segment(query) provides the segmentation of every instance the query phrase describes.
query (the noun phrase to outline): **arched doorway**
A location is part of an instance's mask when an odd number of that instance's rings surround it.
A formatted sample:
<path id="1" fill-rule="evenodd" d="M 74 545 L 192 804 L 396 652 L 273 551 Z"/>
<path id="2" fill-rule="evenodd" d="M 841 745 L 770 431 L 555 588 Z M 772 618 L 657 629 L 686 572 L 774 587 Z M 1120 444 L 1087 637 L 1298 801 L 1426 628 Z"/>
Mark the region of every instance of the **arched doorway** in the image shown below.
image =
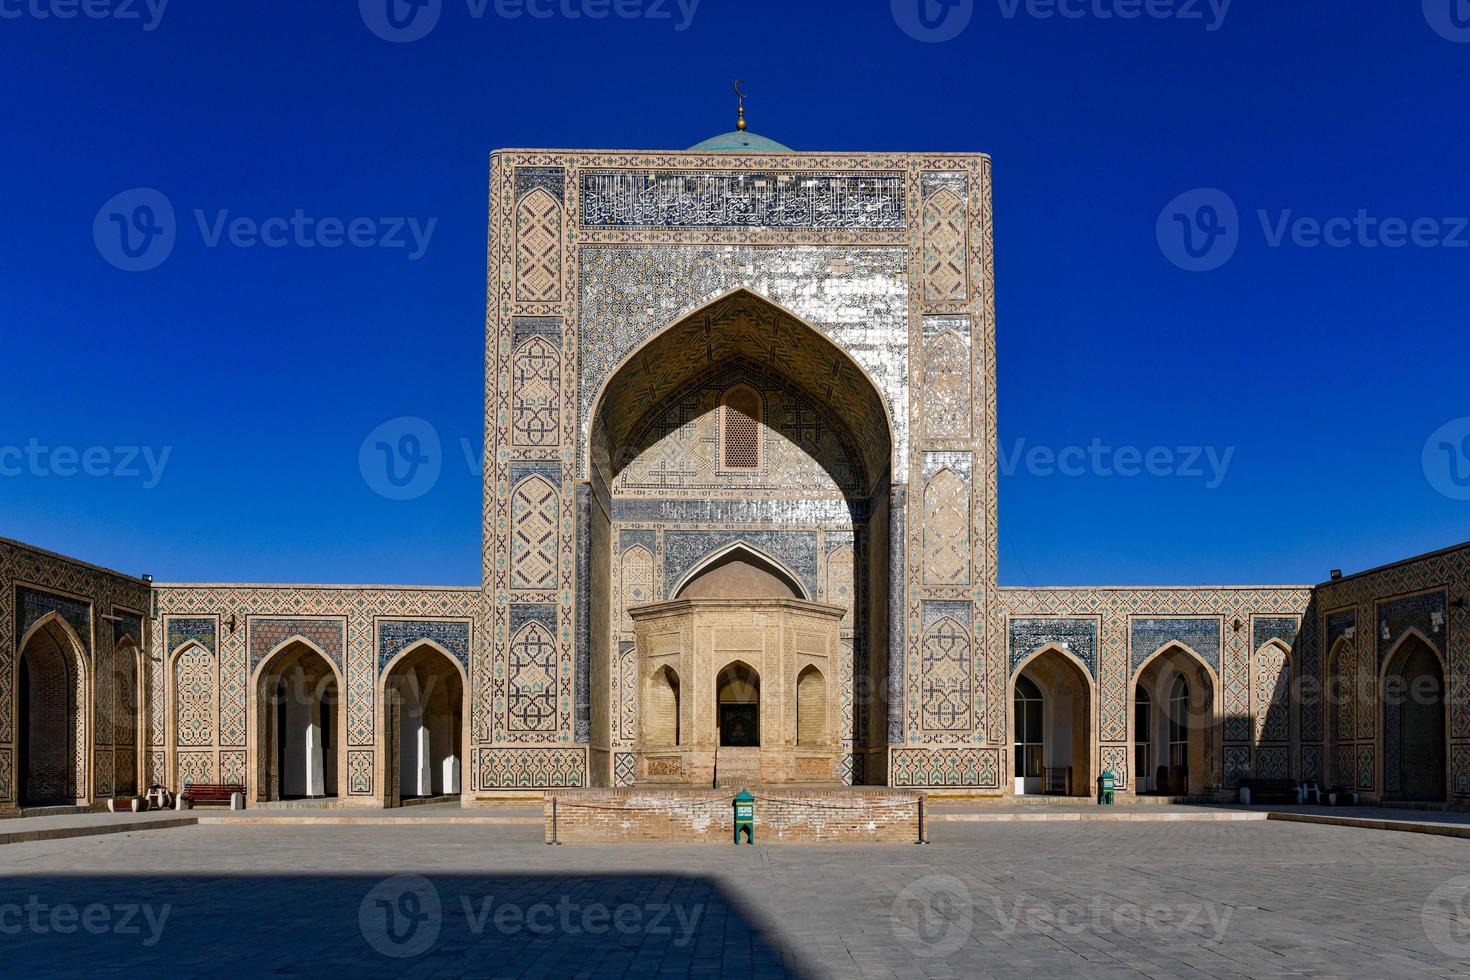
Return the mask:
<path id="1" fill-rule="evenodd" d="M 723 668 L 717 679 L 717 711 L 718 743 L 721 748 L 759 748 L 761 743 L 760 728 L 760 677 L 752 668 L 742 663 L 736 663 Z"/>
<path id="2" fill-rule="evenodd" d="M 828 745 L 828 717 L 826 683 L 821 671 L 817 667 L 808 665 L 799 673 L 796 685 L 796 725 L 797 745 L 802 748 Z"/>
<path id="3" fill-rule="evenodd" d="M 138 764 L 141 739 L 138 674 L 138 650 L 130 639 L 125 639 L 114 648 L 114 675 L 113 696 L 115 756 L 115 795 L 135 795 L 138 788 Z"/>
<path id="4" fill-rule="evenodd" d="M 339 756 L 345 721 L 340 681 L 334 666 L 315 646 L 299 639 L 287 642 L 263 662 L 257 679 L 257 799 L 263 801 L 334 799 L 339 795 Z"/>
<path id="5" fill-rule="evenodd" d="M 408 801 L 460 795 L 463 763 L 465 683 L 462 672 L 451 658 L 431 644 L 421 644 L 398 658 L 389 668 L 384 681 L 384 726 L 385 806 L 396 806 Z"/>
<path id="6" fill-rule="evenodd" d="M 1071 796 L 1089 796 L 1092 780 L 1091 681 L 1081 666 L 1069 656 L 1050 646 L 1022 663 L 1013 677 L 1012 726 L 1014 749 L 1014 792 L 1018 795 L 1041 794 Z"/>
<path id="7" fill-rule="evenodd" d="M 1152 766 L 1146 776 L 1141 771 L 1134 791 L 1174 796 L 1197 796 L 1205 794 L 1218 783 L 1215 742 L 1218 728 L 1215 716 L 1216 680 L 1212 671 L 1196 653 L 1176 643 L 1164 648 L 1144 662 L 1135 674 L 1132 697 L 1135 737 L 1135 763 Z"/>
<path id="8" fill-rule="evenodd" d="M 86 735 L 83 709 L 86 687 L 85 666 L 76 637 L 59 617 L 51 616 L 34 626 L 22 642 L 16 666 L 16 719 L 18 803 L 24 807 L 75 805 L 86 801 Z"/>
<path id="9" fill-rule="evenodd" d="M 1409 634 L 1387 660 L 1382 686 L 1385 799 L 1420 802 L 1442 802 L 1446 801 L 1446 705 L 1444 670 L 1434 649 L 1417 634 Z"/>
<path id="10" fill-rule="evenodd" d="M 1356 706 L 1356 657 L 1351 642 L 1345 637 L 1338 640 L 1329 653 L 1325 694 L 1326 706 L 1326 766 L 1332 777 L 1324 780 L 1325 786 L 1350 787 L 1356 785 L 1356 767 L 1353 759 L 1354 749 Z"/>
<path id="11" fill-rule="evenodd" d="M 730 736 L 768 749 L 763 781 L 883 780 L 888 719 L 853 693 L 887 689 L 890 540 L 903 532 L 905 491 L 891 488 L 896 442 L 889 407 L 862 365 L 822 329 L 748 290 L 734 290 L 611 353 L 603 352 L 584 380 L 580 463 L 593 492 L 585 557 L 592 655 L 588 712 L 593 741 L 613 751 L 592 756 L 593 782 L 618 778 L 610 766 L 619 751 L 634 751 L 636 764 L 619 778 L 707 785 L 712 767 L 732 764 Z M 716 673 L 736 656 L 767 682 L 765 715 L 732 700 L 721 709 Z M 676 664 L 684 710 L 676 759 L 658 704 L 671 702 L 671 688 L 656 674 L 661 666 Z M 678 601 L 708 628 L 709 642 L 674 643 L 673 609 L 648 611 Z M 755 641 L 752 632 L 775 625 L 804 632 L 815 618 L 823 637 L 798 653 L 795 642 Z M 810 665 L 821 678 L 819 706 L 813 678 L 799 691 L 802 672 Z"/>

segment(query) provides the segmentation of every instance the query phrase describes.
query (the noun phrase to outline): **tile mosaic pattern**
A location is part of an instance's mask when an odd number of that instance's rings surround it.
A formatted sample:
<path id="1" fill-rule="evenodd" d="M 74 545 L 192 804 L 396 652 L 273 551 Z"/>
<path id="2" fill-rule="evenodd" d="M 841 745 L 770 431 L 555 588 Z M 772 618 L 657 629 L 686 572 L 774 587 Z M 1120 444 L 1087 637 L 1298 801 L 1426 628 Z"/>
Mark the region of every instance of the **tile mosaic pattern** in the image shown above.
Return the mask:
<path id="1" fill-rule="evenodd" d="M 1085 665 L 1090 676 L 1095 680 L 1097 675 L 1097 652 L 1099 625 L 1097 619 L 1039 619 L 1017 618 L 1008 622 L 1009 671 L 1013 673 L 1022 661 L 1045 646 L 1056 646 L 1072 654 Z"/>
<path id="2" fill-rule="evenodd" d="M 472 625 L 470 621 L 439 621 L 382 619 L 377 622 L 378 650 L 378 671 L 385 670 L 394 657 L 422 641 L 430 641 L 449 653 L 468 672 L 470 668 Z"/>

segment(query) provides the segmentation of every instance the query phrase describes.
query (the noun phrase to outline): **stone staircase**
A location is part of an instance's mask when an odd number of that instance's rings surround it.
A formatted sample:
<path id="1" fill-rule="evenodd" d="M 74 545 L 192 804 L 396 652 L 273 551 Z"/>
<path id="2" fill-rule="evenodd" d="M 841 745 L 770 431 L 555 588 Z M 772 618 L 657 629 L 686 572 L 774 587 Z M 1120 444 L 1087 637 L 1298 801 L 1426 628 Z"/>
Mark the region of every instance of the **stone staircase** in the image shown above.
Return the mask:
<path id="1" fill-rule="evenodd" d="M 759 784 L 761 780 L 760 761 L 761 750 L 757 748 L 740 748 L 722 747 L 717 750 L 715 769 L 714 788 L 738 789 Z"/>

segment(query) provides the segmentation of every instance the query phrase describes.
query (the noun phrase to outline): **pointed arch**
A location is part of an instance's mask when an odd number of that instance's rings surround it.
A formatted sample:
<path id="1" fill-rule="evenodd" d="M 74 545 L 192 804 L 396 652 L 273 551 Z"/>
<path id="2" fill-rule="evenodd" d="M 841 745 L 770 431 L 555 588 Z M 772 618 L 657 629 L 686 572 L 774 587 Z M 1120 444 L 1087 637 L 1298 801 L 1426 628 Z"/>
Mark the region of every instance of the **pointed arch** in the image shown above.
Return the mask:
<path id="1" fill-rule="evenodd" d="M 1274 638 L 1263 643 L 1252 658 L 1255 698 L 1254 714 L 1256 743 L 1286 743 L 1290 739 L 1292 657 L 1290 648 L 1282 639 Z"/>
<path id="2" fill-rule="evenodd" d="M 645 546 L 637 544 L 622 552 L 620 558 L 621 567 L 619 575 L 622 614 L 620 630 L 623 634 L 632 634 L 634 627 L 628 609 L 655 601 L 656 597 L 654 577 L 654 554 Z"/>
<path id="3" fill-rule="evenodd" d="M 1380 686 L 1388 674 L 1390 666 L 1411 638 L 1416 639 L 1424 645 L 1436 658 L 1443 676 L 1449 678 L 1449 667 L 1448 662 L 1436 643 L 1431 640 L 1418 626 L 1409 626 L 1394 643 L 1387 653 L 1383 656 L 1378 668 L 1378 681 Z"/>
<path id="4" fill-rule="evenodd" d="M 649 693 L 645 701 L 647 709 L 641 729 L 645 743 L 651 747 L 666 748 L 678 747 L 681 743 L 681 691 L 679 674 L 671 664 L 658 666 L 652 673 L 649 680 Z"/>
<path id="5" fill-rule="evenodd" d="M 1156 660 L 1173 650 L 1178 650 L 1196 663 L 1202 669 L 1214 693 L 1221 689 L 1219 674 L 1206 658 L 1186 642 L 1179 640 L 1169 640 L 1145 657 L 1132 672 L 1131 680 L 1135 684 L 1144 671 Z"/>
<path id="6" fill-rule="evenodd" d="M 1006 701 L 1013 752 L 1014 793 L 1044 792 L 1055 795 L 1089 795 L 1095 778 L 1097 693 L 1095 682 L 1086 664 L 1070 650 L 1053 641 L 1040 646 L 1020 660 L 1007 678 Z M 1035 719 L 1020 717 L 1020 696 L 1028 683 L 1039 697 L 1042 725 L 1040 741 L 1035 741 Z M 1041 771 L 1029 771 L 1039 765 Z"/>
<path id="7" fill-rule="evenodd" d="M 544 336 L 533 334 L 517 347 L 512 357 L 512 404 L 511 419 L 512 443 L 517 446 L 536 448 L 554 448 L 560 445 L 561 399 L 561 353 L 557 346 Z"/>
<path id="8" fill-rule="evenodd" d="M 92 737 L 89 713 L 91 683 L 84 643 L 70 624 L 55 610 L 40 617 L 24 634 L 15 648 L 11 680 L 12 729 L 16 737 L 15 799 L 23 805 L 80 804 L 91 799 L 90 765 Z M 45 706 L 63 705 L 61 715 L 45 710 Z"/>
<path id="9" fill-rule="evenodd" d="M 900 445 L 891 405 L 866 367 L 809 320 L 748 287 L 735 287 L 681 311 L 629 349 L 617 362 L 609 366 L 582 406 L 580 440 L 589 450 L 583 454 L 583 479 L 592 479 L 598 430 L 605 430 L 608 444 L 601 449 L 611 463 L 614 449 L 628 444 L 628 433 L 658 392 L 680 387 L 722 359 L 737 356 L 779 368 L 794 362 L 821 365 L 809 378 L 800 370 L 786 376 L 800 387 L 810 389 L 820 402 L 833 402 L 855 430 L 867 436 L 858 443 L 868 452 L 869 479 L 898 467 Z M 769 317 L 773 326 L 754 338 L 714 329 L 711 321 L 742 306 Z M 679 356 L 659 357 L 664 344 Z M 625 390 L 631 377 L 635 392 Z M 779 351 L 781 361 L 772 363 Z"/>
<path id="10" fill-rule="evenodd" d="M 318 643 L 298 632 L 275 644 L 260 660 L 250 675 L 254 695 L 248 702 L 248 730 L 256 734 L 248 746 L 247 795 L 261 802 L 296 794 L 295 781 L 303 778 L 306 792 L 312 796 L 319 776 L 321 795 L 330 798 L 342 796 L 341 783 L 346 770 L 347 690 L 343 668 Z M 281 695 L 289 669 L 318 661 L 325 666 L 326 672 L 310 690 L 303 691 L 304 701 Z M 297 766 L 305 757 L 306 775 L 282 768 Z M 179 788 L 189 778 L 180 765 Z M 282 729 L 283 723 L 293 724 L 297 731 Z M 318 752 L 321 758 L 319 767 L 313 759 Z M 301 745 L 303 734 L 309 741 Z"/>
<path id="11" fill-rule="evenodd" d="M 742 540 L 718 548 L 697 561 L 678 579 L 670 592 L 671 598 L 679 598 L 702 573 L 730 560 L 741 560 L 770 572 L 790 588 L 796 597 L 805 600 L 812 600 L 809 589 L 789 566 L 762 549 Z"/>
<path id="12" fill-rule="evenodd" d="M 513 633 L 509 646 L 506 677 L 507 725 L 511 732 L 552 732 L 556 730 L 557 643 L 552 629 L 537 620 L 528 620 Z"/>
<path id="13" fill-rule="evenodd" d="M 562 238 L 563 214 L 561 202 L 544 188 L 539 187 L 522 196 L 516 206 L 516 264 L 517 300 L 521 302 L 553 302 L 562 299 Z"/>
<path id="14" fill-rule="evenodd" d="M 471 683 L 469 673 L 457 657 L 431 637 L 419 637 L 390 658 L 379 673 L 376 689 L 377 738 L 379 782 L 375 788 L 386 808 L 400 805 L 404 797 L 449 796 L 463 793 L 462 770 L 470 751 Z M 412 683 L 414 700 L 406 720 L 401 687 Z M 441 674 L 449 678 L 444 704 L 434 702 Z M 418 669 L 432 671 L 427 688 L 419 686 Z"/>
<path id="15" fill-rule="evenodd" d="M 829 729 L 827 681 L 822 671 L 814 664 L 809 664 L 798 672 L 796 682 L 796 716 L 794 728 L 797 746 L 812 747 L 827 745 L 830 740 Z"/>

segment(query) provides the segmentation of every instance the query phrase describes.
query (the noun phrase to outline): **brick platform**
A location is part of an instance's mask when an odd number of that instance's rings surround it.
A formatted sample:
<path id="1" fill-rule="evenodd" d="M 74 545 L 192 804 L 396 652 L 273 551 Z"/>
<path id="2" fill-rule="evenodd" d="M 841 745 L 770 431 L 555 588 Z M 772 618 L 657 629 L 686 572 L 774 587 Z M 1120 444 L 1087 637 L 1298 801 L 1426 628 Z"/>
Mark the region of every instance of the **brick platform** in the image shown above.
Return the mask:
<path id="1" fill-rule="evenodd" d="M 583 843 L 664 842 L 732 844 L 734 791 L 662 789 L 627 790 L 601 789 L 549 793 L 544 802 L 547 843 Z M 755 838 L 757 843 L 916 843 L 920 836 L 921 793 L 880 789 L 813 790 L 796 788 L 752 790 L 755 797 Z"/>

